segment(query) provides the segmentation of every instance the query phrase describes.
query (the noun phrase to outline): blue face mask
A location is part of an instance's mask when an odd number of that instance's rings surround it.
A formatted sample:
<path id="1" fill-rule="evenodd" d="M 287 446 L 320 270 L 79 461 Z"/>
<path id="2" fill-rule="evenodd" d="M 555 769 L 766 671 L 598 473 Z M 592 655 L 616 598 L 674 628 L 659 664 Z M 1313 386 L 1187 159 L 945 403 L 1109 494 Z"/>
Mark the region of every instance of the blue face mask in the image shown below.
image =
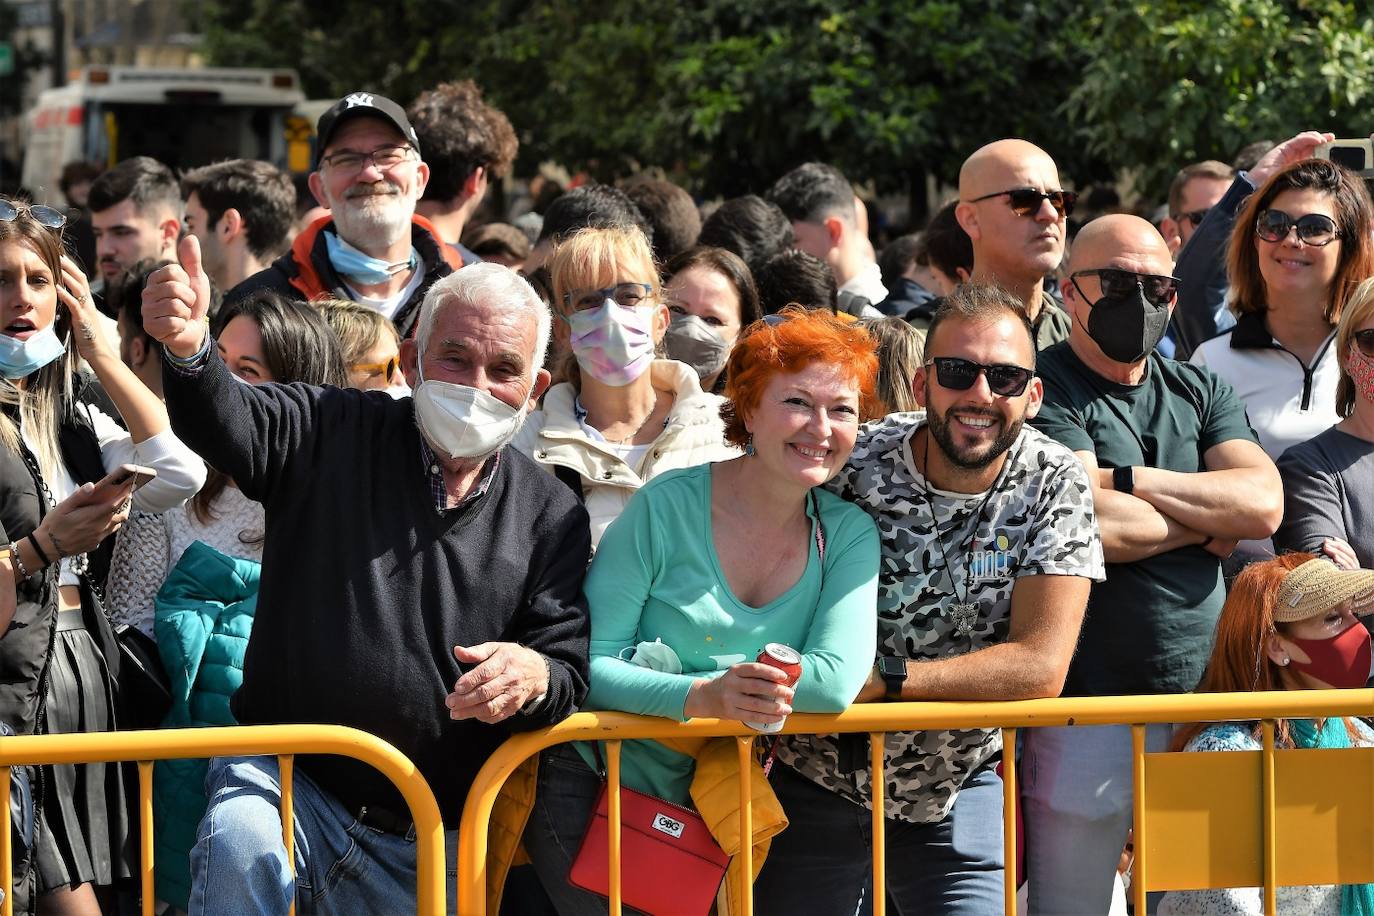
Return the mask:
<path id="1" fill-rule="evenodd" d="M 397 274 L 413 268 L 418 262 L 418 252 L 412 247 L 411 255 L 408 261 L 393 263 L 369 256 L 343 241 L 334 232 L 326 232 L 325 236 L 328 256 L 331 264 L 338 273 L 361 284 L 372 285 L 384 283 Z"/>
<path id="2" fill-rule="evenodd" d="M 53 326 L 49 325 L 26 340 L 22 340 L 0 333 L 0 372 L 6 379 L 20 379 L 26 377 L 62 356 L 66 346 L 56 335 Z"/>

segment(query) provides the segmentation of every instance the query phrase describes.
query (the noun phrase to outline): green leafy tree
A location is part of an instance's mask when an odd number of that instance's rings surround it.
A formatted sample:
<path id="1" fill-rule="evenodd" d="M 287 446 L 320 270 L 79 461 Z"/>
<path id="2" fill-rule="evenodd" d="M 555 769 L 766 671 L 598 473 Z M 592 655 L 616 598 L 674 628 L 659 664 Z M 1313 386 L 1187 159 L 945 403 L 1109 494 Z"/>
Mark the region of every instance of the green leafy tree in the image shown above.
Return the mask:
<path id="1" fill-rule="evenodd" d="M 1076 40 L 1095 51 L 1066 105 L 1066 114 L 1094 154 L 1137 172 L 1136 190 L 1160 198 L 1174 172 L 1186 163 L 1211 158 L 1228 161 L 1247 143 L 1261 139 L 1282 140 L 1306 128 L 1334 131 L 1340 137 L 1367 137 L 1374 129 L 1374 30 L 1367 4 L 1316 0 L 1139 0 L 1130 3 L 1098 5 L 1082 23 Z"/>
<path id="2" fill-rule="evenodd" d="M 810 158 L 833 162 L 852 179 L 888 191 L 907 189 L 922 210 L 927 175 L 952 183 L 962 160 L 978 145 L 1000 137 L 1024 135 L 1041 143 L 1079 184 L 1106 174 L 1104 161 L 1088 153 L 1057 111 L 1087 61 L 1084 49 L 1065 38 L 1061 23 L 1074 17 L 1082 0 L 977 0 L 894 4 L 884 0 L 708 0 L 678 5 L 641 0 L 470 1 L 458 8 L 444 2 L 340 3 L 328 8 L 295 0 L 218 0 L 205 6 L 208 56 L 217 64 L 296 66 L 312 96 L 334 96 L 365 85 L 405 102 L 437 81 L 471 75 L 522 131 L 522 161 L 552 158 L 605 179 L 657 164 L 709 196 L 762 190 L 787 169 Z"/>

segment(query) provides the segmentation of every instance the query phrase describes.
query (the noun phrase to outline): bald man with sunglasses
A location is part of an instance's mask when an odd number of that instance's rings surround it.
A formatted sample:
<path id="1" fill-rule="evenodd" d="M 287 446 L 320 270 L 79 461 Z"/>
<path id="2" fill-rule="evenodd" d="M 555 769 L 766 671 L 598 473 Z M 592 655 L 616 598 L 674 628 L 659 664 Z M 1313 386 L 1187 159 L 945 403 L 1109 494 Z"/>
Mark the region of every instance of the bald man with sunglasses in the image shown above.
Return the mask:
<path id="1" fill-rule="evenodd" d="M 1178 296 L 1169 248 L 1154 226 L 1132 215 L 1109 215 L 1088 223 L 1077 235 L 1063 292 L 1072 327 L 1068 340 L 1041 352 L 1039 366 L 1045 398 L 1032 424 L 1075 452 L 1088 471 L 1107 564 L 1106 580 L 1094 584 L 1080 641 L 1065 684 L 1064 695 L 1170 694 L 1193 691 L 1201 678 L 1224 597 L 1221 563 L 1240 539 L 1269 537 L 1282 519 L 1283 501 L 1279 475 L 1250 428 L 1241 402 L 1229 385 L 1204 368 L 1163 358 L 1155 350 Z M 1131 732 L 1124 726 L 1029 729 L 1026 733 L 1021 765 L 1031 914 L 1104 913 L 1110 909 L 1117 864 L 1131 825 L 1132 795 Z M 1147 730 L 1147 750 L 1166 751 L 1172 727 L 1152 724 Z"/>
<path id="2" fill-rule="evenodd" d="M 1038 350 L 1068 338 L 1070 322 L 1060 304 L 1045 288 L 1044 280 L 1060 266 L 1065 250 L 1068 217 L 1072 212 L 1077 194 L 1062 188 L 1054 160 L 1036 145 L 1020 139 L 1004 139 L 987 144 L 971 154 L 960 169 L 959 200 L 954 216 L 971 240 L 974 253 L 973 282 L 1000 284 L 1023 302 L 1034 330 Z"/>

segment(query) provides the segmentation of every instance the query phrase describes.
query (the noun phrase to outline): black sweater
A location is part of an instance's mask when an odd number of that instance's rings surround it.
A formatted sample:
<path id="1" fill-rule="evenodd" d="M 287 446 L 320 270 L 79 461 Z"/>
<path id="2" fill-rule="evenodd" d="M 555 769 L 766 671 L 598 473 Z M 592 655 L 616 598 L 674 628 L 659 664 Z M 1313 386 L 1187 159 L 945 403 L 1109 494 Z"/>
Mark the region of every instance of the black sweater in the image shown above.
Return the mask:
<path id="1" fill-rule="evenodd" d="M 435 508 L 410 399 L 396 400 L 383 393 L 301 385 L 247 386 L 233 380 L 212 346 L 207 366 L 194 378 L 164 370 L 164 386 L 174 431 L 184 442 L 266 507 L 266 535 L 258 608 L 233 711 L 242 723 L 337 723 L 362 729 L 388 740 L 415 763 L 436 794 L 447 828 L 456 828 L 469 783 L 494 748 L 514 730 L 531 729 L 562 720 L 584 699 L 587 681 L 589 624 L 579 587 L 591 552 L 587 513 L 569 490 L 514 449 L 505 448 L 488 491 L 462 508 L 440 515 Z M 552 663 L 548 696 L 532 716 L 516 715 L 497 726 L 449 719 L 443 700 L 462 672 L 451 649 L 487 641 L 515 641 L 544 653 Z M 303 758 L 302 769 L 352 810 L 365 805 L 406 812 L 400 793 L 368 766 L 336 757 Z"/>

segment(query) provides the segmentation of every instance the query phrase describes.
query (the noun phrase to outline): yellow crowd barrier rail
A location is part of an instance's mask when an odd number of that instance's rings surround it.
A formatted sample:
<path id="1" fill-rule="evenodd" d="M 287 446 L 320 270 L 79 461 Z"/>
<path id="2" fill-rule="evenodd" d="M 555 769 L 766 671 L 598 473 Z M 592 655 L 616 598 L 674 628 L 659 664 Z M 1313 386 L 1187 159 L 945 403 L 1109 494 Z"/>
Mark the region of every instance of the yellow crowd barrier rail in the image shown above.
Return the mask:
<path id="1" fill-rule="evenodd" d="M 1147 890 L 1263 887 L 1266 914 L 1275 914 L 1275 890 L 1279 885 L 1374 883 L 1374 832 L 1367 827 L 1374 810 L 1374 748 L 1331 750 L 1275 750 L 1275 719 L 1374 715 L 1374 689 L 1197 695 L 1063 698 L 1008 702 L 885 703 L 856 705 L 835 716 L 792 714 L 782 733 L 869 733 L 874 750 L 869 768 L 881 765 L 882 738 L 889 732 L 936 729 L 1000 728 L 1005 749 L 1015 748 L 1017 729 L 1051 726 L 1132 725 L 1135 798 L 1135 871 L 1132 889 L 1137 913 L 1145 913 Z M 495 800 L 507 778 L 524 760 L 553 745 L 576 740 L 607 740 L 612 804 L 608 806 L 612 915 L 622 913 L 619 891 L 619 741 L 639 738 L 736 737 L 744 761 L 756 734 L 736 721 L 697 719 L 683 724 L 658 718 L 604 712 L 576 714 L 550 729 L 516 735 L 499 747 L 479 773 L 469 793 L 459 829 L 458 912 L 464 916 L 485 916 L 487 830 Z M 1263 750 L 1250 753 L 1145 753 L 1146 724 L 1255 720 L 1262 722 Z M 1018 792 L 1014 766 L 1004 768 L 1005 914 L 1016 914 L 1015 827 Z M 876 792 L 873 820 L 873 912 L 885 916 L 882 779 L 872 779 Z M 742 842 L 739 897 L 744 913 L 752 913 L 750 843 Z M 748 768 L 740 768 L 741 837 L 750 837 Z"/>
<path id="2" fill-rule="evenodd" d="M 279 757 L 281 786 L 283 837 L 291 866 L 294 870 L 292 791 L 293 760 L 295 754 L 327 754 L 344 756 L 366 763 L 387 777 L 404 796 L 415 826 L 417 849 L 417 913 L 421 916 L 441 916 L 445 911 L 444 828 L 433 792 L 412 762 L 384 740 L 356 729 L 329 725 L 275 725 L 116 732 L 85 734 L 0 737 L 0 878 L 5 894 L 0 916 L 12 916 L 12 858 L 9 793 L 11 766 L 100 762 L 137 762 L 140 793 L 142 913 L 148 916 L 154 913 L 152 787 L 153 760 L 263 755 Z"/>

